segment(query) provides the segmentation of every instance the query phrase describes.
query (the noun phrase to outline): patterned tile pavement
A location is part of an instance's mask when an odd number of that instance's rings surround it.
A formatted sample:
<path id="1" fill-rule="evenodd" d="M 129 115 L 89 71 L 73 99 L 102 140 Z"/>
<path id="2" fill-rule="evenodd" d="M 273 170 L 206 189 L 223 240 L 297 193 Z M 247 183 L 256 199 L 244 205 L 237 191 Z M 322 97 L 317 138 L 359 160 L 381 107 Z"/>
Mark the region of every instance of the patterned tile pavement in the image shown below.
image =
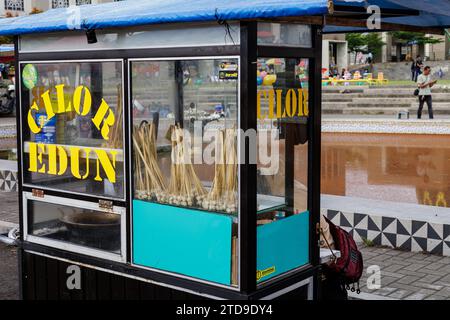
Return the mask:
<path id="1" fill-rule="evenodd" d="M 417 300 L 450 300 L 450 257 L 445 257 L 437 255 L 402 251 L 389 248 L 369 247 L 363 246 L 361 250 L 363 254 L 365 270 L 371 266 L 379 266 L 381 273 L 381 288 L 377 290 L 372 290 L 367 287 L 367 280 L 370 275 L 365 272 L 360 282 L 362 294 L 361 298 L 365 297 L 380 299 Z"/>

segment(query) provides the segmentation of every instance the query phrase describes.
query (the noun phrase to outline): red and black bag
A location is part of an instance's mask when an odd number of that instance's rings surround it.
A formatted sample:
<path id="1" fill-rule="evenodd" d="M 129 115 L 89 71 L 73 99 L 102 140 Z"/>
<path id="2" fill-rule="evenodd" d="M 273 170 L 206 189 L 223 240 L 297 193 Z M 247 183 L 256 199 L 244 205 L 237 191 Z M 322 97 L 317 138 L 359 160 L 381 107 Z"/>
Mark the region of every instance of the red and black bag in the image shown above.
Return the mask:
<path id="1" fill-rule="evenodd" d="M 359 281 L 363 272 L 363 258 L 352 236 L 347 232 L 341 228 L 333 224 L 330 220 L 325 217 L 325 218 L 329 225 L 331 234 L 335 242 L 335 249 L 340 251 L 340 258 L 337 258 L 332 251 L 335 261 L 325 267 L 328 272 L 338 275 L 346 286 L 347 290 L 350 290 L 350 285 L 354 284 L 351 289 L 352 293 L 356 291 L 360 292 L 359 287 Z M 357 289 L 355 289 L 355 284 L 357 284 Z"/>

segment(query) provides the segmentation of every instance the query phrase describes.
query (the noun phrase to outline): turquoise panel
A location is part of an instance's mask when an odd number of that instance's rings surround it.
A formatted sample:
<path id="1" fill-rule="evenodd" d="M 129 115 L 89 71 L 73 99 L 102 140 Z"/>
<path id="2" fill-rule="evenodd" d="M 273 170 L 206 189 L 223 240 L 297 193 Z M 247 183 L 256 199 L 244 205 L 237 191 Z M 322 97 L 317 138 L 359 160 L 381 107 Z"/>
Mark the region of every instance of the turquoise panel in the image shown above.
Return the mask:
<path id="1" fill-rule="evenodd" d="M 232 219 L 228 216 L 176 207 L 134 200 L 133 205 L 133 259 L 135 264 L 181 274 L 209 281 L 227 285 L 231 284 L 232 229 Z"/>
<path id="2" fill-rule="evenodd" d="M 279 275 L 309 263 L 309 220 L 310 216 L 309 211 L 301 214 L 295 215 L 257 228 L 257 281 L 262 282 Z"/>

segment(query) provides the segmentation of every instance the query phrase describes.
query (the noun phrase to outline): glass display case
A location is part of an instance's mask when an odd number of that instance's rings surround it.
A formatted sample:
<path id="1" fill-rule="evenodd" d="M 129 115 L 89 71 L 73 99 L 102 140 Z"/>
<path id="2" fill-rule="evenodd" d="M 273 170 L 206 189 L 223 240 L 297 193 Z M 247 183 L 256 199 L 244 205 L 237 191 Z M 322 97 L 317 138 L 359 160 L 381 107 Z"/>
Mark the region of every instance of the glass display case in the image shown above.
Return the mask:
<path id="1" fill-rule="evenodd" d="M 257 64 L 257 81 L 258 85 L 257 94 L 257 105 L 258 111 L 257 126 L 258 136 L 257 199 L 258 210 L 257 249 L 257 282 L 263 282 L 309 264 L 309 222 L 310 218 L 308 210 L 308 132 L 307 127 L 309 111 L 308 107 L 309 97 L 309 60 L 297 58 L 259 58 Z"/>
<path id="2" fill-rule="evenodd" d="M 319 272 L 316 224 L 319 220 L 319 188 L 318 161 L 320 154 L 320 111 L 318 107 L 320 79 L 320 27 L 287 23 L 232 22 L 228 27 L 204 24 L 188 24 L 182 38 L 176 25 L 135 28 L 120 31 L 106 30 L 99 32 L 99 43 L 89 50 L 89 45 L 80 45 L 80 51 L 64 51 L 64 46 L 82 42 L 83 33 L 71 32 L 35 37 L 21 36 L 17 71 L 20 89 L 20 152 L 23 241 L 23 250 L 45 254 L 45 259 L 64 259 L 100 273 L 109 273 L 154 285 L 156 298 L 162 297 L 163 288 L 211 298 L 254 299 L 283 297 L 288 292 L 297 297 L 313 299 L 317 293 L 314 282 Z M 179 47 L 164 38 L 172 35 L 181 42 Z M 223 37 L 216 37 L 220 30 L 224 31 Z"/>
<path id="3" fill-rule="evenodd" d="M 216 58 L 191 58 L 168 61 L 134 60 L 130 62 L 132 83 L 133 119 L 133 158 L 134 180 L 133 215 L 133 262 L 138 265 L 174 272 L 221 284 L 237 286 L 237 263 L 238 255 L 236 243 L 238 226 L 238 141 L 237 137 L 238 119 L 239 62 L 238 57 L 220 57 Z"/>

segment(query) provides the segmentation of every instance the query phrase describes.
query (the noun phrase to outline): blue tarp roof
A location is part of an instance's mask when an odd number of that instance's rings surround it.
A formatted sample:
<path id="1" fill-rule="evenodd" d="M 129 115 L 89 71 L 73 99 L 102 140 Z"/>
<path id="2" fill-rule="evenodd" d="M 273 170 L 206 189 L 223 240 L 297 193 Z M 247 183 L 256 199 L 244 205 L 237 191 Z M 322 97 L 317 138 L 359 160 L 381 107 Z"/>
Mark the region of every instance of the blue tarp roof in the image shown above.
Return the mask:
<path id="1" fill-rule="evenodd" d="M 145 0 L 135 1 L 124 1 L 76 7 L 55 9 L 39 14 L 21 17 L 4 19 L 0 19 L 0 35 L 15 35 L 73 30 L 98 29 L 154 24 L 184 22 L 199 22 L 216 21 L 217 17 L 224 20 L 238 20 L 317 15 L 322 15 L 328 13 L 328 0 Z"/>
<path id="2" fill-rule="evenodd" d="M 387 17 L 382 19 L 382 22 L 402 25 L 428 28 L 432 27 L 439 28 L 446 28 L 450 27 L 450 0 L 422 0 L 418 1 L 406 0 L 367 0 L 363 2 L 359 1 L 354 2 L 342 0 L 335 0 L 335 4 L 346 6 L 361 7 L 363 8 L 369 5 L 377 5 L 381 8 L 414 10 L 418 11 L 418 15 L 412 15 L 400 17 Z M 354 27 L 326 26 L 324 29 L 324 33 L 345 32 L 363 32 L 368 30 L 366 28 Z"/>
<path id="3" fill-rule="evenodd" d="M 138 0 L 123 1 L 94 5 L 55 9 L 39 14 L 14 18 L 0 19 L 0 35 L 16 35 L 74 30 L 98 29 L 167 23 L 186 22 L 204 22 L 221 20 L 237 20 L 275 18 L 318 15 L 328 14 L 328 0 Z M 418 1 L 406 0 L 332 0 L 336 6 L 352 9 L 356 7 L 363 9 L 369 5 L 379 5 L 381 9 L 408 10 L 416 10 L 419 14 L 402 17 L 395 17 L 383 18 L 382 21 L 397 24 L 427 27 L 450 27 L 450 0 L 422 0 Z M 335 32 L 366 31 L 367 29 L 359 27 L 348 27 L 326 26 L 324 32 Z"/>

